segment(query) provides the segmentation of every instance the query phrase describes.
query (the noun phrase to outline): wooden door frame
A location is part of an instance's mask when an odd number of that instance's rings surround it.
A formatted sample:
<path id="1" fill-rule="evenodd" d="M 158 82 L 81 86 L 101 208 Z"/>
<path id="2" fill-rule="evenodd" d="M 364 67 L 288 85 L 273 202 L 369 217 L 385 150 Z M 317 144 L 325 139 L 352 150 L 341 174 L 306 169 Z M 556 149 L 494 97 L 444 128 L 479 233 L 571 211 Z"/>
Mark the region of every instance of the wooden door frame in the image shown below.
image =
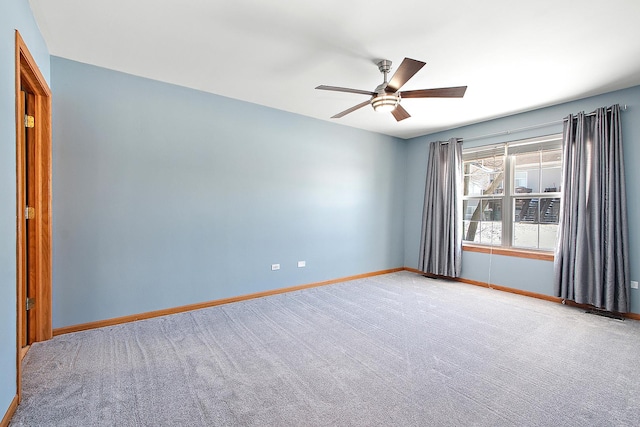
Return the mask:
<path id="1" fill-rule="evenodd" d="M 33 272 L 36 280 L 34 316 L 35 322 L 33 341 L 44 341 L 52 338 L 52 295 L 51 290 L 52 274 L 52 202 L 51 193 L 52 179 L 51 156 L 52 141 L 51 122 L 51 92 L 46 81 L 42 75 L 19 32 L 15 31 L 16 137 L 16 170 L 17 226 L 16 230 L 17 254 L 17 353 L 17 394 L 19 402 L 21 391 L 21 337 L 24 319 L 23 308 L 26 303 L 22 289 L 27 272 L 24 257 L 25 243 L 25 201 L 24 164 L 25 158 L 24 141 L 24 118 L 21 113 L 20 98 L 22 86 L 35 97 L 33 109 L 36 119 L 33 129 L 35 142 L 35 198 L 34 205 L 35 211 L 34 226 L 35 238 L 33 254 L 34 263 Z"/>

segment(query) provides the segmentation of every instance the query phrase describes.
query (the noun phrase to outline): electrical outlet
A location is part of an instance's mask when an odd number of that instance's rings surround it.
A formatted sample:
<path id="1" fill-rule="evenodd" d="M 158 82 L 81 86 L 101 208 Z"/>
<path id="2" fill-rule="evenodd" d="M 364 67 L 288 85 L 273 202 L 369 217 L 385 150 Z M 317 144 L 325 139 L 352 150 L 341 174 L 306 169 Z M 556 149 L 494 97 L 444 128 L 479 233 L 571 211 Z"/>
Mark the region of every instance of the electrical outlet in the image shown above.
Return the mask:
<path id="1" fill-rule="evenodd" d="M 302 268 L 302 267 L 306 267 L 306 261 L 298 261 L 297 266 L 297 267 Z"/>
<path id="2" fill-rule="evenodd" d="M 638 281 L 631 281 L 630 283 L 630 287 L 634 289 L 638 289 L 639 288 Z"/>
<path id="3" fill-rule="evenodd" d="M 271 266 L 271 270 L 274 271 L 279 270 L 280 268 L 280 264 L 272 264 Z"/>

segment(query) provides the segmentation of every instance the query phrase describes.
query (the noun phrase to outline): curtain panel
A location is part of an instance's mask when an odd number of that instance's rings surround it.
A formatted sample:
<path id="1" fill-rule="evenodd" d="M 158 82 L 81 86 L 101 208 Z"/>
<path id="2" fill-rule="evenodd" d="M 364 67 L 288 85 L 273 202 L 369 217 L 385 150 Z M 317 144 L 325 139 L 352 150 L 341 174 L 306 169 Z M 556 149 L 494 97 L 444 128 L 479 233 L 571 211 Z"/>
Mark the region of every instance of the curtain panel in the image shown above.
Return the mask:
<path id="1" fill-rule="evenodd" d="M 425 191 L 419 261 L 419 269 L 425 273 L 453 277 L 458 277 L 461 270 L 462 244 L 462 210 L 461 205 L 462 193 L 462 141 L 452 137 L 448 142 L 435 141 L 430 144 Z"/>
<path id="2" fill-rule="evenodd" d="M 581 113 L 565 117 L 563 135 L 563 199 L 561 203 L 561 214 L 555 257 L 554 288 L 556 296 L 582 304 L 588 304 L 611 312 L 626 313 L 629 309 L 628 286 L 629 275 L 628 254 L 628 232 L 620 112 L 620 107 L 615 105 L 610 108 L 600 108 L 590 114 Z"/>

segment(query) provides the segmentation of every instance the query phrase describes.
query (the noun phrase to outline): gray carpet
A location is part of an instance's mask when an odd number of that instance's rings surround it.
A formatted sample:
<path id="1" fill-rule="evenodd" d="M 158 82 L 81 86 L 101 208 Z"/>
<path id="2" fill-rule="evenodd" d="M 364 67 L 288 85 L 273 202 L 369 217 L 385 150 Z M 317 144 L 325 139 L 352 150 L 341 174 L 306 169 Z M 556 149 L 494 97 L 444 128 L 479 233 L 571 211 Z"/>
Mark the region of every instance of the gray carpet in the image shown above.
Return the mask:
<path id="1" fill-rule="evenodd" d="M 24 362 L 23 400 L 10 424 L 16 426 L 373 426 L 640 426 L 640 322 L 615 320 L 587 314 L 575 308 L 463 284 L 428 279 L 407 271 L 89 331 L 65 335 L 32 346 Z"/>

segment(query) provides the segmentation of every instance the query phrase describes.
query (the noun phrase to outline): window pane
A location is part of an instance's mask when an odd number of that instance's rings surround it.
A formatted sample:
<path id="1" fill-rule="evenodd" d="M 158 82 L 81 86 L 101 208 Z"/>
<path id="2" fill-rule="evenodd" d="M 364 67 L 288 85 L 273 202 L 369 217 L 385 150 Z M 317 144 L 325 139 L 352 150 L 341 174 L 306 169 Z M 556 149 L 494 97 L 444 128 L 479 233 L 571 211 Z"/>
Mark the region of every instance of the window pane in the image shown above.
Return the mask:
<path id="1" fill-rule="evenodd" d="M 481 173 L 473 170 L 473 166 L 469 169 L 473 172 L 464 176 L 464 194 L 472 196 L 480 196 L 484 194 L 484 191 L 488 186 L 491 180 L 489 174 L 485 173 Z"/>
<path id="2" fill-rule="evenodd" d="M 464 200 L 463 203 L 463 219 L 466 220 L 471 220 L 476 209 L 480 201 L 477 199 L 472 199 L 470 200 Z M 479 213 L 478 212 L 476 220 L 480 219 Z"/>
<path id="3" fill-rule="evenodd" d="M 481 226 L 480 235 L 480 242 L 484 244 L 497 245 L 502 245 L 502 222 L 491 221 L 493 222 L 482 222 Z"/>
<path id="4" fill-rule="evenodd" d="M 482 221 L 497 221 L 502 222 L 502 199 L 492 199 L 490 200 L 486 200 L 483 209 L 483 216 Z"/>
<path id="5" fill-rule="evenodd" d="M 479 229 L 479 221 L 472 221 L 464 220 L 463 225 L 464 235 L 463 240 L 476 243 L 480 243 L 480 233 L 475 231 Z"/>
<path id="6" fill-rule="evenodd" d="M 536 249 L 538 246 L 538 237 L 539 229 L 538 224 L 528 223 L 514 223 L 513 234 L 513 238 L 514 242 L 512 246 L 524 248 L 529 248 Z"/>
<path id="7" fill-rule="evenodd" d="M 559 222 L 560 198 L 540 198 L 540 223 L 547 224 L 558 224 Z"/>
<path id="8" fill-rule="evenodd" d="M 555 249 L 556 242 L 558 230 L 558 224 L 540 224 L 539 229 L 539 249 L 551 250 Z"/>
<path id="9" fill-rule="evenodd" d="M 504 156 L 493 157 L 470 160 L 464 162 L 464 195 L 478 196 L 482 195 L 497 194 L 502 194 L 504 186 L 503 178 L 504 176 Z"/>
<path id="10" fill-rule="evenodd" d="M 541 158 L 541 187 L 543 192 L 559 192 L 561 184 L 561 166 L 562 150 L 550 150 L 548 151 L 543 151 Z"/>
<path id="11" fill-rule="evenodd" d="M 530 198 L 516 198 L 514 204 L 514 222 L 528 222 L 533 223 L 537 218 L 538 212 L 537 205 L 538 199 Z"/>
<path id="12" fill-rule="evenodd" d="M 535 193 L 540 192 L 540 152 L 528 152 L 514 155 L 515 170 L 514 175 L 515 180 L 514 185 L 514 193 Z"/>

